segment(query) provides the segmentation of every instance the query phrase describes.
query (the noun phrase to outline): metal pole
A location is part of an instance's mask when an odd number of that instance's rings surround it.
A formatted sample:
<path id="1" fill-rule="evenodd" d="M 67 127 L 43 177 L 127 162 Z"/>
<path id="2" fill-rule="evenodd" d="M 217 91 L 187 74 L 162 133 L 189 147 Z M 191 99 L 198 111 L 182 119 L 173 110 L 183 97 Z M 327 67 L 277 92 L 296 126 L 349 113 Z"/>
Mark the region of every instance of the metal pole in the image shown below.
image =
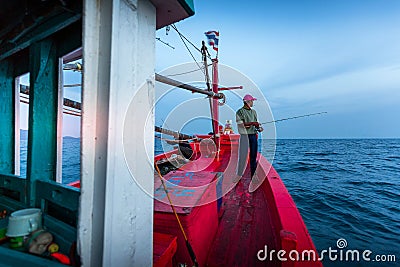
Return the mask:
<path id="1" fill-rule="evenodd" d="M 224 97 L 225 96 L 221 93 L 216 93 L 198 88 L 169 78 L 161 75 L 159 74 L 155 74 L 155 80 L 159 82 L 160 82 L 173 86 L 188 90 L 194 93 L 198 93 L 210 96 L 211 97 L 219 99 L 223 99 Z"/>

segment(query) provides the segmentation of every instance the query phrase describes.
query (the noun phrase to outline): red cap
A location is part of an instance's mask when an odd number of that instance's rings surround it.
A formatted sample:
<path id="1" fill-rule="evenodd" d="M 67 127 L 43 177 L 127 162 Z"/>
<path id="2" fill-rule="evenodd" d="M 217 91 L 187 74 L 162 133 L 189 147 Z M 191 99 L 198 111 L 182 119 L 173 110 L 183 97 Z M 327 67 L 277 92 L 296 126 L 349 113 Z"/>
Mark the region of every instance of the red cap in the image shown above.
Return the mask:
<path id="1" fill-rule="evenodd" d="M 243 101 L 249 101 L 258 100 L 252 96 L 253 95 L 247 94 L 243 97 Z"/>

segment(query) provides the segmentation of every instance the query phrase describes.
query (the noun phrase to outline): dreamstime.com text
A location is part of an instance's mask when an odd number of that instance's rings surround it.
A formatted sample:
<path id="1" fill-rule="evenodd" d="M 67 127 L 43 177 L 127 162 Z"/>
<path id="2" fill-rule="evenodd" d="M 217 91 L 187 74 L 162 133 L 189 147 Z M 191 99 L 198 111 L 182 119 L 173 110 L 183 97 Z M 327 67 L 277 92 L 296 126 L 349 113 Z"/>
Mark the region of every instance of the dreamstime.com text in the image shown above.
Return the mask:
<path id="1" fill-rule="evenodd" d="M 283 262 L 286 261 L 320 261 L 327 260 L 331 261 L 358 262 L 362 261 L 371 262 L 396 262 L 396 256 L 393 254 L 375 254 L 370 250 L 356 250 L 344 249 L 347 247 L 347 243 L 346 239 L 341 238 L 337 240 L 337 248 L 329 248 L 321 251 L 318 256 L 317 251 L 311 250 L 305 250 L 301 252 L 296 250 L 292 250 L 288 252 L 284 250 L 269 250 L 266 244 L 264 248 L 258 251 L 257 256 L 258 260 L 263 261 L 271 261 L 278 260 Z"/>

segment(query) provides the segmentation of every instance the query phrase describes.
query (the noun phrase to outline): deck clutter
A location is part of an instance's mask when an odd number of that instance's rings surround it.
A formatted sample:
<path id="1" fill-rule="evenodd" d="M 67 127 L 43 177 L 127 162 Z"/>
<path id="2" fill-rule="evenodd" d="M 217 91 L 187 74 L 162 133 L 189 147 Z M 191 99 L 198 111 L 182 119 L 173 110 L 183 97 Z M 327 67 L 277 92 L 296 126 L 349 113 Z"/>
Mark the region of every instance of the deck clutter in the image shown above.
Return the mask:
<path id="1" fill-rule="evenodd" d="M 3 226 L 3 231 L 6 233 L 1 237 L 0 242 L 3 246 L 18 251 L 40 256 L 41 258 L 50 260 L 71 266 L 71 261 L 70 256 L 72 256 L 74 261 L 78 259 L 75 251 L 70 251 L 71 253 L 75 253 L 75 255 L 67 255 L 60 251 L 60 247 L 50 232 L 43 229 L 42 220 L 42 214 L 41 209 L 33 208 L 25 209 L 12 212 L 9 217 L 4 217 L 0 219 Z M 2 212 L 5 213 L 6 210 Z"/>

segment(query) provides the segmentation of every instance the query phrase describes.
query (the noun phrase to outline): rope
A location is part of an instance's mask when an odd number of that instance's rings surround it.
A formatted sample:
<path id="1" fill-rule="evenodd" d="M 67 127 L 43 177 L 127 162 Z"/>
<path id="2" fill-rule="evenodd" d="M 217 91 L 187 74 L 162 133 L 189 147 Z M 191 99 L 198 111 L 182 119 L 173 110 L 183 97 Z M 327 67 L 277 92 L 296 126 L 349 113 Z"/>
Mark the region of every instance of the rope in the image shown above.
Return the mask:
<path id="1" fill-rule="evenodd" d="M 181 223 L 181 222 L 170 197 L 168 193 L 168 191 L 163 179 L 163 177 L 159 169 L 159 168 L 156 163 L 155 166 L 155 167 L 159 177 L 162 184 L 167 197 L 174 214 L 179 225 L 181 231 L 185 240 L 188 250 L 193 262 L 196 267 L 198 266 L 197 260 L 193 250 L 190 244 L 184 229 Z"/>
<path id="2" fill-rule="evenodd" d="M 167 46 L 173 49 L 174 49 L 176 48 L 170 45 L 170 44 L 165 42 L 162 40 L 160 39 L 162 38 L 156 37 L 156 41 L 157 40 Z"/>
<path id="3" fill-rule="evenodd" d="M 171 207 L 179 225 L 181 231 L 183 235 L 185 240 L 188 240 L 187 236 L 183 227 L 180 220 L 178 215 L 173 204 L 172 205 L 172 201 L 168 193 L 168 192 L 167 188 L 163 179 L 163 177 L 160 171 L 158 166 L 156 164 L 155 167 L 159 177 L 162 184 Z"/>
<path id="4" fill-rule="evenodd" d="M 177 32 L 183 43 L 190 54 L 194 61 L 198 67 L 203 73 L 205 75 L 206 75 L 204 71 L 200 66 L 193 55 L 186 43 L 185 40 L 195 48 L 198 52 L 202 53 L 202 51 L 198 48 L 189 40 L 181 33 L 179 31 L 175 25 L 173 24 L 172 23 L 172 28 Z"/>
<path id="5" fill-rule="evenodd" d="M 197 51 L 201 53 L 201 50 L 197 47 L 188 39 L 181 33 L 179 31 L 175 25 L 176 24 L 172 24 L 171 26 L 178 34 L 181 38 L 183 38 L 194 47 Z"/>
<path id="6" fill-rule="evenodd" d="M 201 70 L 205 76 L 205 72 L 204 71 L 197 62 L 195 58 L 185 42 L 182 38 L 182 36 L 180 36 L 183 43 L 193 59 L 197 66 L 198 66 L 199 70 Z"/>
<path id="7" fill-rule="evenodd" d="M 168 75 L 164 75 L 167 77 L 170 77 L 175 76 L 182 75 L 195 72 L 200 70 L 204 70 L 204 67 L 200 68 L 202 69 L 197 69 L 185 72 Z M 213 64 L 208 64 L 208 66 L 210 66 Z"/>

